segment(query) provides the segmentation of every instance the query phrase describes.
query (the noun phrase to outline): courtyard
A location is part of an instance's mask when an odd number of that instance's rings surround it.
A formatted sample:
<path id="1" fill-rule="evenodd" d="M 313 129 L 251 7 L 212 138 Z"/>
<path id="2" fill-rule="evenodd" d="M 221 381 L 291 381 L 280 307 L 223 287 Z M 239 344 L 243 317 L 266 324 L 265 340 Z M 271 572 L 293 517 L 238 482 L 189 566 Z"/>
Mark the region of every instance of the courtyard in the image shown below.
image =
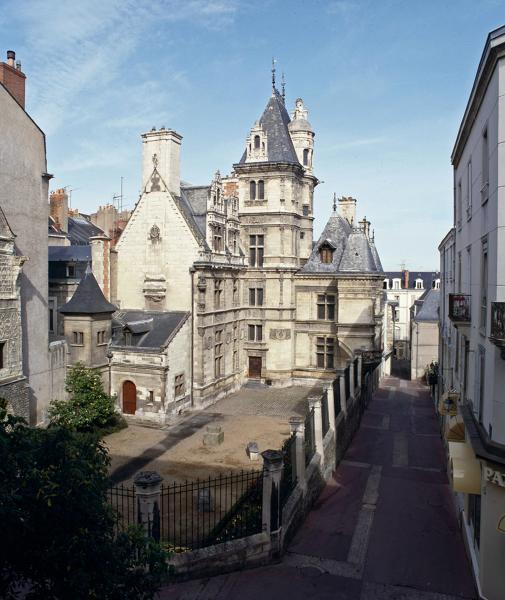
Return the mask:
<path id="1" fill-rule="evenodd" d="M 305 416 L 308 411 L 308 397 L 322 394 L 322 387 L 293 386 L 284 388 L 250 387 L 246 385 L 242 389 L 219 401 L 207 409 L 181 415 L 170 425 L 160 428 L 131 423 L 127 428 L 106 437 L 104 441 L 109 450 L 111 459 L 110 473 L 113 484 L 131 483 L 136 473 L 145 470 L 156 470 L 166 482 L 192 480 L 236 471 L 260 468 L 262 461 L 251 461 L 246 450 L 248 442 L 256 442 L 260 452 L 270 448 L 278 449 L 290 434 L 289 421 L 290 416 Z M 224 443 L 214 446 L 203 445 L 203 437 L 208 425 L 221 426 L 224 436 Z"/>

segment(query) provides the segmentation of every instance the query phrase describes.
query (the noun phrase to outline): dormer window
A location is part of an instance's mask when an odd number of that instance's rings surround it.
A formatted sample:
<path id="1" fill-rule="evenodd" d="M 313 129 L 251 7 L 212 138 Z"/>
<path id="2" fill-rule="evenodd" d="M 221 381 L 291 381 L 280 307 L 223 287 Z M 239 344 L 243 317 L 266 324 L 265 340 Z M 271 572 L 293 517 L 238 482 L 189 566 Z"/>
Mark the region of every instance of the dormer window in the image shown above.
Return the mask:
<path id="1" fill-rule="evenodd" d="M 401 281 L 399 278 L 395 278 L 394 280 L 393 278 L 393 289 L 401 289 Z"/>
<path id="2" fill-rule="evenodd" d="M 252 129 L 247 141 L 247 153 L 246 162 L 253 161 L 263 161 L 267 160 L 267 137 L 265 132 L 260 124 L 258 122 Z"/>
<path id="3" fill-rule="evenodd" d="M 386 277 L 386 279 L 384 279 L 383 284 L 383 289 L 389 289 L 389 281 Z"/>
<path id="4" fill-rule="evenodd" d="M 308 166 L 309 164 L 309 151 L 308 149 L 304 149 L 303 152 L 303 164 L 304 166 Z"/>
<path id="5" fill-rule="evenodd" d="M 333 253 L 334 249 L 328 244 L 325 244 L 320 247 L 319 251 L 321 263 L 327 264 L 331 264 L 333 259 Z"/>
<path id="6" fill-rule="evenodd" d="M 261 147 L 261 139 L 259 135 L 255 135 L 254 138 L 254 149 L 259 150 Z"/>
<path id="7" fill-rule="evenodd" d="M 423 280 L 419 278 L 415 280 L 415 289 L 423 289 Z"/>

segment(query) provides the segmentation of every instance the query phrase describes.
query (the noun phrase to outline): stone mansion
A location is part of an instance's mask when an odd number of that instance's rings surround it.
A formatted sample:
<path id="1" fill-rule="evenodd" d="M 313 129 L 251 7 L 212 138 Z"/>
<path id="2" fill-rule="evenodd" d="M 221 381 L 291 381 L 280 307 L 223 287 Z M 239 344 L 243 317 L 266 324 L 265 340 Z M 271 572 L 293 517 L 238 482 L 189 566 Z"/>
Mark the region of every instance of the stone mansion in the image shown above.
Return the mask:
<path id="1" fill-rule="evenodd" d="M 60 307 L 71 361 L 82 360 L 102 371 L 105 384 L 116 394 L 123 412 L 161 419 L 191 405 L 196 408 L 208 405 L 252 379 L 267 385 L 286 386 L 296 383 L 318 384 L 331 381 L 360 355 L 376 361 L 382 356 L 384 343 L 383 271 L 367 218 L 357 221 L 355 198 L 333 199 L 333 210 L 319 239 L 313 240 L 313 201 L 318 180 L 314 174 L 314 135 L 303 100 L 297 99 L 290 118 L 283 97 L 274 86 L 265 110 L 248 135 L 243 154 L 228 176 L 216 174 L 210 185 L 196 186 L 183 183 L 180 177 L 181 134 L 164 128 L 143 133 L 142 193 L 115 247 L 108 245 L 106 236 L 92 239 L 103 245 L 104 253 L 85 274 L 71 299 Z"/>

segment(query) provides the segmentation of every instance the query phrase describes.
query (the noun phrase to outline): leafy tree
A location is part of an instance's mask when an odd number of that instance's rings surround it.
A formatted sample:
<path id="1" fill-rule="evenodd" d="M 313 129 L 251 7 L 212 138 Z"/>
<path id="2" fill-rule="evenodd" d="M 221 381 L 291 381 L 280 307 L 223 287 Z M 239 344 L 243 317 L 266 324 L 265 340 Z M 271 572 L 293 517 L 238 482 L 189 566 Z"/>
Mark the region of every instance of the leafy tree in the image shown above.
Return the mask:
<path id="1" fill-rule="evenodd" d="M 23 420 L 6 414 L 5 408 L 0 407 L 0 596 L 8 600 L 22 597 L 28 600 L 92 599 L 115 600 L 152 599 L 166 575 L 166 554 L 153 540 L 147 540 L 137 527 L 114 537 L 114 514 L 106 499 L 109 458 L 106 449 L 95 435 L 72 432 L 65 428 L 36 429 L 28 427 Z"/>
<path id="2" fill-rule="evenodd" d="M 104 392 L 101 376 L 96 370 L 87 367 L 81 363 L 77 363 L 69 369 L 66 381 L 66 390 L 69 395 L 68 400 L 58 400 L 52 401 L 49 410 L 49 415 L 52 425 L 58 425 L 76 431 L 86 432 L 109 427 L 116 424 L 118 419 L 115 410 L 113 398 Z"/>

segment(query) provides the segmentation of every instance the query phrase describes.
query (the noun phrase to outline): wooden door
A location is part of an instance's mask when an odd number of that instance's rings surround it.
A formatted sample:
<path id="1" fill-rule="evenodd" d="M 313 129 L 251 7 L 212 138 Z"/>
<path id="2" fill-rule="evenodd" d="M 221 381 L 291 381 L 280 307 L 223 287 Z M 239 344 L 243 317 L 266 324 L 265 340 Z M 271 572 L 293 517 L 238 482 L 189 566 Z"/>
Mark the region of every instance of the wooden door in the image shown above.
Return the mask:
<path id="1" fill-rule="evenodd" d="M 125 381 L 123 385 L 123 391 L 122 395 L 123 397 L 123 412 L 127 414 L 135 414 L 136 408 L 136 387 L 134 383 L 130 381 Z"/>
<path id="2" fill-rule="evenodd" d="M 260 357 L 252 357 L 252 355 L 249 359 L 249 378 L 261 378 L 262 358 Z"/>

